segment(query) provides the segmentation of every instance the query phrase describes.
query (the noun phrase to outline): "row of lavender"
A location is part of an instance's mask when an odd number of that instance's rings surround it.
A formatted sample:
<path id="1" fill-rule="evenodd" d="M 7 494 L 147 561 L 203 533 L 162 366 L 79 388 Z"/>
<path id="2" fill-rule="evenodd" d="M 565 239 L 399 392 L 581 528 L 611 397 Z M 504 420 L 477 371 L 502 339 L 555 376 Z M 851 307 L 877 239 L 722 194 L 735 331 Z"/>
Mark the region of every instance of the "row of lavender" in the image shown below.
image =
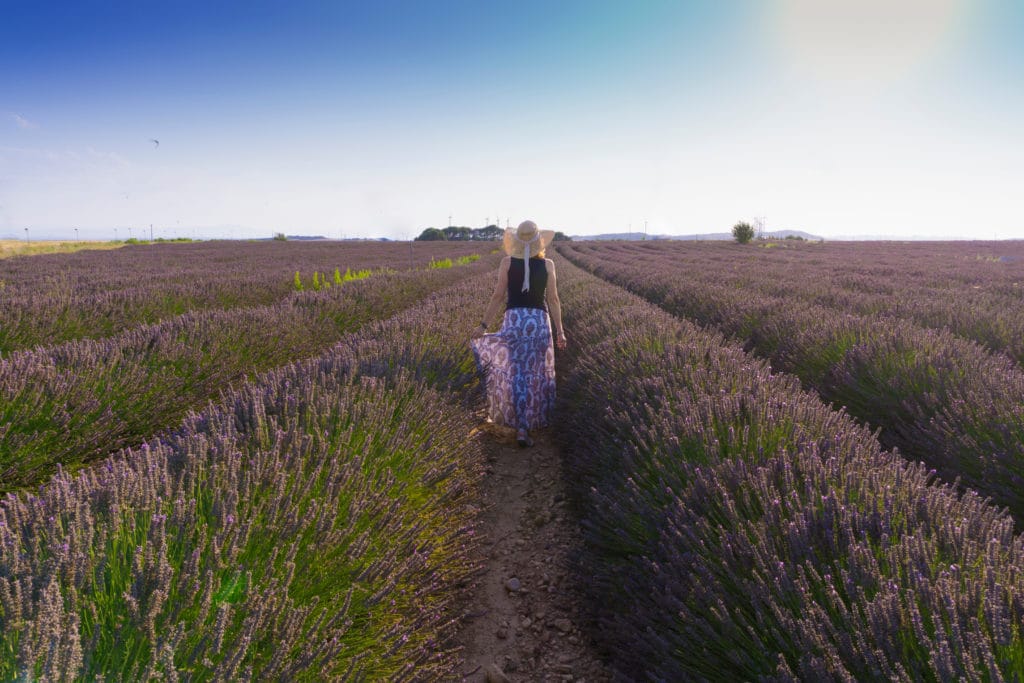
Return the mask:
<path id="1" fill-rule="evenodd" d="M 435 293 L 417 306 L 344 339 L 328 354 L 268 372 L 188 420 L 171 435 L 112 457 L 76 475 L 59 474 L 35 494 L 9 494 L 0 504 L 0 678 L 32 680 L 399 680 L 455 679 L 460 658 L 451 641 L 476 564 L 474 534 L 482 460 L 469 412 L 461 405 L 474 396 L 477 375 L 466 343 L 474 321 L 461 312 L 485 291 L 490 276 L 479 276 Z"/>
<path id="2" fill-rule="evenodd" d="M 188 313 L 157 324 L 138 327 L 103 340 L 80 340 L 13 354 L 0 360 L 0 492 L 31 485 L 52 474 L 58 464 L 70 470 L 120 448 L 131 446 L 174 425 L 232 383 L 290 361 L 313 356 L 367 322 L 392 315 L 442 287 L 493 267 L 493 260 L 485 259 L 458 268 L 390 273 L 319 292 L 297 292 L 272 305 Z"/>
<path id="3" fill-rule="evenodd" d="M 881 448 L 870 432 L 843 413 L 831 410 L 789 376 L 771 374 L 768 365 L 728 343 L 568 264 L 560 264 L 566 326 L 573 340 L 570 361 L 560 367 L 560 403 L 569 480 L 584 523 L 586 553 L 581 562 L 597 620 L 596 633 L 623 677 L 661 680 L 1016 680 L 1024 676 L 1024 646 L 1019 627 L 1024 611 L 1024 543 L 1013 535 L 1013 520 L 972 493 L 960 497 L 949 487 L 937 485 L 925 469 Z"/>
<path id="4" fill-rule="evenodd" d="M 0 260 L 0 356 L 14 350 L 78 339 L 104 337 L 141 324 L 151 324 L 192 310 L 266 305 L 281 300 L 293 291 L 296 271 L 311 277 L 313 272 L 332 273 L 336 270 L 424 269 L 435 259 L 476 254 L 482 250 L 481 244 L 457 243 L 247 242 L 217 242 L 186 244 L 131 245 L 115 250 L 78 252 L 71 254 L 35 256 Z"/>
<path id="5" fill-rule="evenodd" d="M 730 267 L 727 262 L 695 272 L 678 264 L 672 251 L 643 263 L 612 257 L 613 251 L 570 249 L 564 253 L 596 274 L 631 290 L 675 314 L 713 326 L 746 343 L 755 353 L 770 360 L 775 368 L 798 376 L 806 387 L 815 389 L 823 399 L 845 407 L 855 417 L 881 429 L 880 438 L 886 448 L 899 448 L 907 457 L 925 462 L 949 482 L 958 480 L 1024 519 L 1024 370 L 1012 360 L 944 330 L 925 329 L 907 321 L 887 317 L 846 314 L 813 303 L 786 300 L 717 283 L 716 271 Z"/>
<path id="6" fill-rule="evenodd" d="M 657 264 L 669 257 L 686 276 L 700 276 L 705 284 L 734 290 L 740 294 L 774 297 L 788 301 L 809 302 L 844 312 L 900 318 L 931 329 L 946 329 L 1024 362 L 1024 242 L 866 243 L 807 243 L 786 241 L 759 243 L 760 248 L 739 249 L 732 243 L 633 243 L 598 249 L 595 255 L 613 260 Z"/>

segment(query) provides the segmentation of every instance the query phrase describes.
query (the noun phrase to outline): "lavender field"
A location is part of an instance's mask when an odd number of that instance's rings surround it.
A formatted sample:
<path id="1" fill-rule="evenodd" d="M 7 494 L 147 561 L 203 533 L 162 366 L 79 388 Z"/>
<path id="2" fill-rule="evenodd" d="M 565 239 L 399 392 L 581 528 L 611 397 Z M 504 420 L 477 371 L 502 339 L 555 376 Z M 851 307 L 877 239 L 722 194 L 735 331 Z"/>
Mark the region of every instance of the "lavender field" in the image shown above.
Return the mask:
<path id="1" fill-rule="evenodd" d="M 467 341 L 491 290 L 498 258 L 489 244 L 247 244 L 211 243 L 28 257 L 1 262 L 0 464 L 0 680 L 457 680 L 462 659 L 454 638 L 482 561 L 479 533 L 485 443 L 476 429 L 483 397 Z M 593 620 L 589 632 L 620 678 L 643 680 L 1018 680 L 1024 677 L 1024 538 L 1018 533 L 1024 503 L 1024 373 L 1020 338 L 1024 245 L 1013 243 L 847 244 L 751 243 L 561 243 L 556 258 L 569 348 L 558 356 L 559 405 L 555 428 L 584 542 L 578 568 Z M 346 282 L 345 271 L 369 273 Z"/>
<path id="2" fill-rule="evenodd" d="M 617 287 L 573 270 L 567 263 L 560 273 L 571 285 L 566 326 L 575 331 L 574 357 L 562 383 L 566 456 L 586 536 L 587 556 L 580 561 L 589 573 L 598 636 L 618 671 L 656 680 L 1018 680 L 1024 675 L 1020 626 L 1024 613 L 1024 547 L 1012 516 L 984 499 L 986 495 L 942 482 L 928 467 L 882 447 L 869 428 L 827 405 L 790 374 L 774 374 L 769 364 L 713 330 L 703 329 Z M 627 245 L 571 245 L 560 252 L 607 275 L 623 268 L 622 282 L 652 298 L 666 296 L 681 282 L 701 280 L 695 265 L 687 275 L 667 257 L 658 270 L 629 261 Z M 760 254 L 721 258 L 704 270 L 712 281 L 717 267 L 731 272 Z M 978 448 L 974 457 L 986 465 L 995 455 Z"/>
<path id="3" fill-rule="evenodd" d="M 310 287 L 314 271 L 333 279 L 334 270 L 405 270 L 425 267 L 433 258 L 455 258 L 479 253 L 478 246 L 464 243 L 443 247 L 429 243 L 403 244 L 376 243 L 268 242 L 241 242 L 154 244 L 127 245 L 112 251 L 91 251 L 0 260 L 0 321 L 0 354 L 77 339 L 102 337 L 188 312 L 268 305 L 283 300 L 293 292 L 295 273 Z"/>
<path id="4" fill-rule="evenodd" d="M 645 298 L 673 314 L 722 331 L 778 370 L 798 377 L 804 386 L 879 432 L 884 447 L 899 449 L 907 459 L 923 461 L 951 483 L 957 480 L 1019 516 L 1024 515 L 1024 371 L 1019 346 L 1024 324 L 1024 243 L 806 244 L 782 241 L 739 250 L 732 244 L 575 245 L 563 251 L 570 260 Z"/>

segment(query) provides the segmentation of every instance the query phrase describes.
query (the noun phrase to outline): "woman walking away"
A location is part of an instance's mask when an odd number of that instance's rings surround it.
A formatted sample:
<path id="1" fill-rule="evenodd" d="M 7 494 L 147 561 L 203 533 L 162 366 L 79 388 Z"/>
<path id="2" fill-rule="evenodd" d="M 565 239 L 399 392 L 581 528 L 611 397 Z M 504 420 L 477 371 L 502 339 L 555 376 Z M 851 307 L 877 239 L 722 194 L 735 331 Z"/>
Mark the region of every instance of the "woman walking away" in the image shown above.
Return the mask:
<path id="1" fill-rule="evenodd" d="M 532 446 L 529 430 L 548 426 L 556 397 L 552 321 L 558 349 L 566 346 L 553 261 L 545 258 L 545 249 L 553 237 L 554 231 L 539 229 L 533 221 L 523 221 L 516 230 L 506 229 L 504 237 L 505 256 L 499 267 L 496 286 L 479 327 L 470 342 L 478 363 L 484 373 L 489 408 L 488 420 L 515 428 L 520 447 Z M 500 331 L 485 335 L 489 323 L 497 314 L 504 300 L 506 307 Z"/>

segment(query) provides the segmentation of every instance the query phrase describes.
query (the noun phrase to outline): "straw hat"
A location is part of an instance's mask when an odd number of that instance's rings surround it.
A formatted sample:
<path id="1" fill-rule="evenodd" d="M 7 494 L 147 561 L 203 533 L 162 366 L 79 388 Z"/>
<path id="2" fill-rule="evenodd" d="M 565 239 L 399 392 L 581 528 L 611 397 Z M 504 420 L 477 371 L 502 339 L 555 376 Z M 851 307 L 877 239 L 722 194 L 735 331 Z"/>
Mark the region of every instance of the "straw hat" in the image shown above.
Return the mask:
<path id="1" fill-rule="evenodd" d="M 553 238 L 555 233 L 551 230 L 540 230 L 535 222 L 528 220 L 521 223 L 516 229 L 506 228 L 503 239 L 504 250 L 507 255 L 518 258 L 533 258 L 544 252 L 546 248 Z"/>

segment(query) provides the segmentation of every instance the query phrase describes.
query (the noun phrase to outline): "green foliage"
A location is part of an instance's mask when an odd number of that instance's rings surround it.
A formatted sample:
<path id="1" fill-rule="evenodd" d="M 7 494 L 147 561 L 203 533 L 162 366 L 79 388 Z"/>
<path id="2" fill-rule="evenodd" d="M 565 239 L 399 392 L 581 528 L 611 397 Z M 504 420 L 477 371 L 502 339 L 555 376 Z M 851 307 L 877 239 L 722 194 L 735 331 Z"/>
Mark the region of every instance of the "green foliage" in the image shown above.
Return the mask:
<path id="1" fill-rule="evenodd" d="M 450 226 L 443 229 L 447 240 L 452 241 L 467 241 L 473 239 L 473 229 L 466 227 L 460 227 Z"/>
<path id="2" fill-rule="evenodd" d="M 461 226 L 451 226 L 441 229 L 430 227 L 425 229 L 414 241 L 496 241 L 501 239 L 506 231 L 499 226 L 493 224 L 480 228 L 472 228 Z M 554 241 L 572 241 L 564 232 L 556 231 L 553 238 Z"/>
<path id="3" fill-rule="evenodd" d="M 448 239 L 446 235 L 442 230 L 431 227 L 425 229 L 419 236 L 415 238 L 415 241 L 443 241 Z"/>
<path id="4" fill-rule="evenodd" d="M 287 241 L 287 237 L 284 233 L 280 232 L 278 232 L 274 234 L 273 240 L 278 241 Z"/>
<path id="5" fill-rule="evenodd" d="M 480 256 L 479 254 L 468 255 L 459 257 L 455 262 L 459 265 L 465 265 L 479 260 Z"/>
<path id="6" fill-rule="evenodd" d="M 428 267 L 430 269 L 445 269 L 453 267 L 453 261 L 449 258 L 438 260 L 434 260 L 432 257 Z"/>
<path id="7" fill-rule="evenodd" d="M 755 235 L 755 230 L 749 223 L 743 222 L 739 222 L 732 227 L 732 234 L 737 243 L 742 244 L 746 244 L 750 242 Z"/>
<path id="8" fill-rule="evenodd" d="M 375 273 L 372 269 L 353 270 L 347 267 L 343 274 L 337 266 L 332 276 L 318 271 L 313 272 L 310 288 L 314 291 L 320 291 L 349 282 L 361 280 L 368 278 Z M 305 287 L 302 282 L 299 271 L 295 271 L 294 286 L 295 291 L 303 291 Z M 380 269 L 378 274 L 385 274 L 397 272 L 389 269 Z"/>
<path id="9" fill-rule="evenodd" d="M 441 229 L 431 227 L 425 229 L 414 241 L 494 241 L 502 238 L 505 230 L 494 224 L 479 228 L 473 228 L 461 226 L 451 226 Z"/>
<path id="10" fill-rule="evenodd" d="M 365 269 L 353 271 L 347 268 L 343 276 L 341 276 L 341 282 L 347 282 L 365 279 L 371 276 L 374 272 L 370 269 Z"/>
<path id="11" fill-rule="evenodd" d="M 496 225 L 490 225 L 483 228 L 474 230 L 472 239 L 485 241 L 492 240 L 498 240 L 502 238 L 504 231 Z"/>

